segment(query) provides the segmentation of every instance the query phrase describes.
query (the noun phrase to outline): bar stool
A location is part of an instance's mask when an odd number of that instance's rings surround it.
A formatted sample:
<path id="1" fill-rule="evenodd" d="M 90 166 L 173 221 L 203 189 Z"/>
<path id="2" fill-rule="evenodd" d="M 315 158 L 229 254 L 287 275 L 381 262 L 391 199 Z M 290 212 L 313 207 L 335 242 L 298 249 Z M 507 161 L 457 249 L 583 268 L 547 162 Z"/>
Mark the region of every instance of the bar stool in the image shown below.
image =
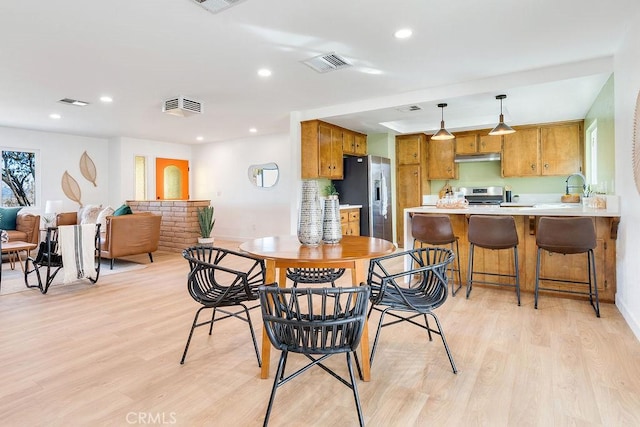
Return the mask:
<path id="1" fill-rule="evenodd" d="M 432 215 L 416 214 L 412 216 L 411 225 L 411 230 L 413 239 L 413 248 L 417 247 L 415 242 L 419 242 L 421 248 L 425 245 L 440 246 L 449 245 L 455 256 L 458 265 L 451 263 L 447 269 L 447 274 L 451 281 L 451 292 L 453 297 L 462 286 L 458 239 L 454 234 L 450 218 L 448 215 Z M 454 279 L 457 272 L 457 288 L 454 288 Z"/>
<path id="2" fill-rule="evenodd" d="M 600 317 L 599 304 L 594 254 L 594 250 L 597 245 L 595 227 L 591 218 L 585 217 L 540 217 L 538 224 L 536 236 L 537 252 L 535 294 L 535 308 L 538 309 L 539 290 L 588 295 L 590 302 L 596 313 L 596 317 Z M 580 281 L 540 277 L 541 253 L 544 250 L 551 253 L 557 253 L 565 255 L 587 253 L 587 261 L 588 281 Z M 557 289 L 540 287 L 540 280 L 544 281 L 589 285 L 589 292 L 578 291 L 567 289 Z"/>
<path id="3" fill-rule="evenodd" d="M 510 216 L 471 215 L 469 219 L 468 230 L 468 239 L 470 244 L 469 255 L 469 266 L 467 276 L 467 291 L 466 295 L 468 299 L 474 283 L 489 284 L 491 285 L 514 287 L 516 291 L 518 306 L 520 306 L 520 283 L 518 267 L 518 244 L 519 242 L 514 218 Z M 492 272 L 474 271 L 473 268 L 475 246 L 486 249 L 496 250 L 513 249 L 514 259 L 514 274 L 504 274 Z M 506 277 L 514 279 L 514 283 L 502 283 L 494 281 L 484 280 L 473 280 L 474 273 L 486 276 Z"/>

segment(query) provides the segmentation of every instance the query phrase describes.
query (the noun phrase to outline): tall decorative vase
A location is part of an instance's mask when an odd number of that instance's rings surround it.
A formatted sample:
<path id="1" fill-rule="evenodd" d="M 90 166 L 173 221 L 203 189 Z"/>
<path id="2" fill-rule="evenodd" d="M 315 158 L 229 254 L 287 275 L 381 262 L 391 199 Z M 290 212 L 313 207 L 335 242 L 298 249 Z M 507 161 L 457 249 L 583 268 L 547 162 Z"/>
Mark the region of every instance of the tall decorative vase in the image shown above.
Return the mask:
<path id="1" fill-rule="evenodd" d="M 302 182 L 302 187 L 301 202 L 299 214 L 298 229 L 298 240 L 304 245 L 314 246 L 321 243 L 323 235 L 323 220 L 322 207 L 319 193 L 319 189 L 317 181 L 310 180 Z"/>
<path id="2" fill-rule="evenodd" d="M 342 237 L 342 230 L 340 218 L 339 204 L 338 195 L 330 195 L 326 197 L 324 204 L 323 229 L 323 241 L 326 243 L 339 243 Z"/>

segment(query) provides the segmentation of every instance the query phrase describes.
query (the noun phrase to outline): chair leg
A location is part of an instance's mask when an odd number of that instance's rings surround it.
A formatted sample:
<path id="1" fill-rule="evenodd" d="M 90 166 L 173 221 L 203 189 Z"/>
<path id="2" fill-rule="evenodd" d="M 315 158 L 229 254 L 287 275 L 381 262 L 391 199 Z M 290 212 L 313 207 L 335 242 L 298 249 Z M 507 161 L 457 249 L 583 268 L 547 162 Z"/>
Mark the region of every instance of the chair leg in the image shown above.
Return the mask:
<path id="1" fill-rule="evenodd" d="M 181 359 L 180 364 L 184 364 L 188 350 L 193 334 L 195 327 L 196 327 L 198 318 L 201 311 L 207 307 L 202 307 L 197 311 L 193 321 L 185 348 Z"/>
<path id="2" fill-rule="evenodd" d="M 446 341 L 445 336 L 438 318 L 434 313 L 430 312 L 427 314 L 429 314 L 433 317 L 436 322 L 437 327 L 446 351 L 448 357 L 454 374 L 457 374 L 457 369 L 449 348 L 449 347 Z"/>
<path id="3" fill-rule="evenodd" d="M 283 375 L 284 370 L 284 366 L 287 356 L 287 350 L 283 350 L 279 362 L 278 367 L 276 372 L 268 405 L 263 424 L 263 427 L 267 427 L 270 415 L 278 386 L 281 379 Z"/>
<path id="4" fill-rule="evenodd" d="M 370 368 L 373 364 L 373 362 L 378 343 L 379 338 L 381 331 L 383 323 L 383 320 L 386 313 L 390 308 L 387 308 L 382 311 L 381 312 L 379 321 L 376 333 L 373 344 L 371 348 L 370 361 Z M 370 316 L 371 312 L 370 310 L 369 314 Z"/>
<path id="5" fill-rule="evenodd" d="M 258 366 L 261 367 L 261 359 L 255 334 L 252 324 L 248 308 L 243 304 L 241 304 L 244 309 L 249 327 L 257 359 L 258 363 Z"/>
<path id="6" fill-rule="evenodd" d="M 429 341 L 432 341 L 432 337 L 431 330 L 429 325 L 428 318 L 426 314 L 423 314 L 424 318 L 426 327 L 428 333 Z"/>
<path id="7" fill-rule="evenodd" d="M 598 290 L 597 285 L 597 279 L 595 267 L 595 263 L 594 254 L 593 250 L 589 250 L 587 254 L 588 256 L 589 279 L 590 295 L 590 299 L 592 294 L 592 281 L 593 283 L 593 292 L 595 295 L 595 306 L 592 299 L 591 303 L 595 311 L 598 318 L 600 317 L 599 302 Z"/>
<path id="8" fill-rule="evenodd" d="M 457 265 L 457 270 L 452 268 L 452 281 L 451 286 L 452 296 L 455 296 L 458 290 L 462 287 L 461 272 L 460 266 L 459 247 L 458 241 L 456 239 L 455 244 L 455 253 Z M 456 272 L 457 272 L 458 284 L 456 288 L 453 279 Z M 454 243 L 451 243 L 451 249 L 454 250 Z"/>
<path id="9" fill-rule="evenodd" d="M 467 276 L 467 285 L 466 298 L 468 299 L 470 295 L 472 288 L 473 266 L 474 250 L 474 244 L 472 243 L 470 244 L 469 255 L 468 265 Z"/>
<path id="10" fill-rule="evenodd" d="M 114 259 L 113 257 L 110 261 L 110 269 L 113 270 L 114 263 Z"/>
<path id="11" fill-rule="evenodd" d="M 357 386 L 356 380 L 355 380 L 353 368 L 351 362 L 351 353 L 346 351 L 346 359 L 349 373 L 351 382 L 351 388 L 353 392 L 356 407 L 359 421 L 359 425 L 362 427 L 364 426 L 364 420 L 361 407 Z"/>
<path id="12" fill-rule="evenodd" d="M 538 308 L 539 286 L 540 270 L 541 252 L 542 248 L 538 248 L 537 250 L 536 271 L 535 282 L 534 303 L 534 308 L 536 309 Z"/>
<path id="13" fill-rule="evenodd" d="M 150 253 L 149 251 L 148 255 L 151 263 L 153 263 L 153 259 L 151 251 Z"/>
<path id="14" fill-rule="evenodd" d="M 518 254 L 518 250 L 517 246 L 514 246 L 514 258 L 515 280 L 515 285 L 517 297 L 517 300 L 518 306 L 521 306 L 520 286 L 519 269 Z"/>

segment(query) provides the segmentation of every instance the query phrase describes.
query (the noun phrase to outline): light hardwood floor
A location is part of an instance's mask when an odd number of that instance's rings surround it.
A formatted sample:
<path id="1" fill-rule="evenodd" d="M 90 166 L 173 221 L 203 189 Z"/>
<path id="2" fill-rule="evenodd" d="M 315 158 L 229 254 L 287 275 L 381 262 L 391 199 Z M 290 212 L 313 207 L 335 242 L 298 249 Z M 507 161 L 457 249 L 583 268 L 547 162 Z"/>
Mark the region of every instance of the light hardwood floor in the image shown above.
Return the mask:
<path id="1" fill-rule="evenodd" d="M 152 425 L 207 426 L 261 426 L 273 379 L 261 380 L 246 324 L 232 319 L 216 324 L 211 338 L 203 327 L 196 331 L 185 365 L 179 363 L 194 313 L 198 307 L 186 291 L 187 264 L 178 253 L 156 253 L 154 263 L 142 270 L 102 277 L 97 285 L 77 284 L 51 289 L 47 295 L 32 291 L 0 296 L 0 426 L 105 426 Z M 404 324 L 385 328 L 372 370 L 372 382 L 358 382 L 365 420 L 368 426 L 465 426 L 578 425 L 607 426 L 640 425 L 640 345 L 613 304 L 602 304 L 602 318 L 597 319 L 588 302 L 542 296 L 538 310 L 534 310 L 532 295 L 524 294 L 521 308 L 517 306 L 513 291 L 475 287 L 468 301 L 462 291 L 437 310 L 459 371 L 453 375 L 443 347 L 437 336 L 429 343 L 424 330 Z M 351 391 L 317 368 L 278 389 L 270 426 L 352 426 L 358 424 Z M 327 363 L 346 373 L 343 356 L 335 356 Z M 254 324 L 261 337 L 260 312 L 253 310 Z M 279 354 L 272 351 L 272 374 Z M 373 338 L 376 321 L 372 318 L 369 335 Z M 148 264 L 146 256 L 128 258 Z M 235 249 L 237 242 L 217 242 Z M 298 362 L 292 355 L 290 368 Z M 347 275 L 340 282 L 351 283 Z"/>

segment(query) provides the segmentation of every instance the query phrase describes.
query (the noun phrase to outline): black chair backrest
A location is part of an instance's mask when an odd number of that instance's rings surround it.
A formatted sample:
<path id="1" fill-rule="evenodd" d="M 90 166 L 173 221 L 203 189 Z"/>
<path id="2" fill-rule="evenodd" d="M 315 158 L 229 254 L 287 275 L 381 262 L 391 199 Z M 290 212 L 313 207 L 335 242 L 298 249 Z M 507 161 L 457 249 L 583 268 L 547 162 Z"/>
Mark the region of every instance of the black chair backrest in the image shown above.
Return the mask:
<path id="1" fill-rule="evenodd" d="M 283 288 L 262 286 L 259 290 L 264 326 L 271 342 L 277 349 L 306 354 L 330 354 L 354 351 L 359 344 L 364 326 L 370 290 L 368 286 L 325 288 Z"/>
<path id="2" fill-rule="evenodd" d="M 418 294 L 422 296 L 424 300 L 428 300 L 431 308 L 440 307 L 447 299 L 447 277 L 446 273 L 447 267 L 454 259 L 454 253 L 450 249 L 439 247 L 424 247 L 410 250 L 372 259 L 369 264 L 368 283 L 371 287 L 371 302 L 376 305 L 383 299 L 388 288 L 392 288 L 393 294 L 397 299 L 396 306 L 400 308 L 404 307 L 414 310 L 419 310 L 402 295 L 404 290 L 410 291 L 413 295 Z M 408 269 L 404 267 L 406 259 L 410 261 L 412 267 Z"/>
<path id="3" fill-rule="evenodd" d="M 245 254 L 217 247 L 194 246 L 183 250 L 183 257 L 189 262 L 190 268 L 187 285 L 190 295 L 199 303 L 211 305 L 234 305 L 239 302 L 259 299 L 255 287 L 265 284 L 266 276 L 264 260 L 254 258 Z"/>

